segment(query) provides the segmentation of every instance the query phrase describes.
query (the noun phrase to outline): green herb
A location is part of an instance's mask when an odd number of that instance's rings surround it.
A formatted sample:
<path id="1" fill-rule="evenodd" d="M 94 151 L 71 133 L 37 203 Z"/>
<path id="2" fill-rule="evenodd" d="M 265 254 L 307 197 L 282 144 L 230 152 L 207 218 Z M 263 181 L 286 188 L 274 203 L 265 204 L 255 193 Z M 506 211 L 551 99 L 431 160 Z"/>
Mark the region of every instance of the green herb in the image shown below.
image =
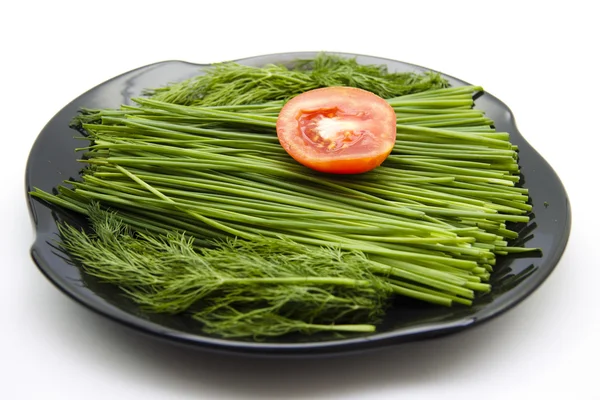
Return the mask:
<path id="1" fill-rule="evenodd" d="M 378 272 L 423 289 L 410 291 L 406 295 L 438 303 L 456 302 L 469 304 L 476 291 L 488 291 L 489 287 L 481 282 L 486 280 L 495 262 L 495 255 L 518 251 L 508 249 L 506 240 L 516 236 L 505 223 L 528 221 L 527 190 L 514 186 L 518 179 L 517 155 L 506 136 L 485 126 L 495 137 L 484 136 L 480 131 L 458 131 L 448 113 L 440 113 L 440 121 L 450 121 L 447 126 L 433 127 L 399 123 L 398 128 L 404 136 L 383 166 L 369 173 L 351 177 L 326 176 L 304 168 L 289 158 L 277 143 L 274 119 L 261 113 L 258 107 L 234 111 L 221 108 L 181 106 L 140 97 L 138 108 L 128 106 L 124 111 L 132 115 L 103 117 L 101 124 L 84 124 L 93 142 L 83 161 L 91 166 L 84 171 L 82 181 L 70 182 L 74 189 L 60 188 L 58 198 L 36 190 L 34 195 L 81 211 L 93 200 L 115 209 L 134 227 L 153 231 L 184 230 L 199 240 L 216 239 L 232 236 L 252 240 L 262 237 L 281 238 L 316 247 L 334 245 L 349 251 L 360 251 L 379 261 Z M 424 106 L 456 111 L 462 108 L 452 102 L 472 101 L 472 94 L 478 87 L 441 89 L 433 98 L 427 92 L 389 100 L 400 112 Z M 475 120 L 482 120 L 480 111 Z"/>
<path id="2" fill-rule="evenodd" d="M 331 86 L 352 86 L 370 91 L 384 98 L 389 98 L 448 86 L 448 82 L 437 73 L 429 72 L 420 73 L 414 72 L 391 73 L 383 65 L 361 65 L 356 60 L 320 53 L 315 59 L 295 61 L 290 68 L 283 65 L 268 65 L 261 67 L 251 67 L 232 62 L 215 64 L 205 69 L 203 75 L 165 87 L 148 90 L 146 93 L 156 100 L 183 105 L 198 105 L 209 106 L 255 104 L 288 99 L 297 94 L 317 88 Z"/>
<path id="3" fill-rule="evenodd" d="M 251 337 L 258 339 L 297 331 L 308 333 L 317 331 L 372 332 L 383 313 L 393 287 L 372 274 L 366 266 L 370 262 L 359 252 L 343 252 L 333 247 L 311 248 L 289 241 L 261 238 L 251 241 L 231 239 L 214 242 L 211 248 L 195 249 L 192 238 L 182 234 L 154 235 L 131 231 L 114 213 L 103 212 L 97 205 L 89 208 L 89 214 L 94 234 L 88 234 L 68 225 L 60 225 L 61 246 L 67 253 L 79 260 L 87 273 L 107 282 L 117 285 L 144 308 L 154 312 L 180 313 L 185 311 L 201 322 L 205 331 L 225 337 Z"/>
<path id="4" fill-rule="evenodd" d="M 294 331 L 311 332 L 319 330 L 370 331 L 392 293 L 442 305 L 471 305 L 477 293 L 490 291 L 488 282 L 498 255 L 527 253 L 537 250 L 511 245 L 519 236 L 510 223 L 527 223 L 531 209 L 527 189 L 519 186 L 518 148 L 510 143 L 508 133 L 495 131 L 492 120 L 473 108 L 473 94 L 483 90 L 479 87 L 441 88 L 387 99 L 397 113 L 397 144 L 385 163 L 371 172 L 350 177 L 323 175 L 298 165 L 279 145 L 274 128 L 283 100 L 245 105 L 190 106 L 178 98 L 159 99 L 161 94 L 186 93 L 172 86 L 150 98 L 136 98 L 136 106 L 124 106 L 117 110 L 89 110 L 77 120 L 91 141 L 81 162 L 86 164 L 80 180 L 67 182 L 54 195 L 35 189 L 32 196 L 92 217 L 96 236 L 85 236 L 72 229 L 62 229 L 67 251 L 84 264 L 90 273 L 121 286 L 136 302 L 155 312 L 191 312 L 207 331 L 223 336 L 271 336 Z M 346 312 L 336 299 L 349 299 L 358 287 L 357 318 L 324 318 L 312 313 L 333 307 L 326 315 L 355 315 Z M 245 279 L 267 279 L 258 273 L 263 263 L 270 278 L 290 276 L 289 282 L 273 281 L 266 285 L 247 285 Z M 262 88 L 232 86 L 222 96 L 264 95 Z M 294 73 L 308 75 L 307 66 L 317 71 L 333 59 L 321 58 L 310 63 L 298 64 Z M 221 272 L 244 288 L 225 294 Z M 118 218 L 99 220 L 100 211 L 93 211 L 96 203 L 117 213 Z M 211 267 L 198 273 L 196 267 L 221 264 L 241 267 L 235 271 Z M 215 74 L 211 95 L 227 85 Z M 360 306 L 365 297 L 373 299 L 369 314 Z M 310 277 L 311 291 L 297 281 L 298 276 Z M 117 263 L 106 265 L 100 261 L 105 252 Z M 315 269 L 326 260 L 337 260 L 329 268 Z M 300 257 L 303 271 L 289 272 Z M 190 255 L 183 266 L 174 262 L 183 262 L 177 251 Z M 354 61 L 345 61 L 345 68 L 355 68 Z M 328 301 L 331 292 L 342 293 Z M 357 265 L 365 275 L 356 275 Z"/>

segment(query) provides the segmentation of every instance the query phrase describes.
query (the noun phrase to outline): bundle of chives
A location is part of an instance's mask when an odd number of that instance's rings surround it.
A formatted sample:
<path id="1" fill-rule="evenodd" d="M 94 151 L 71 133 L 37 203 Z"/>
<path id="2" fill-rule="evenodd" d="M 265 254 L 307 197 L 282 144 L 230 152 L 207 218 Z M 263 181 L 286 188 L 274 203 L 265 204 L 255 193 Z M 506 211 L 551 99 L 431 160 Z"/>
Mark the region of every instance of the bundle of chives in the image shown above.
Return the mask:
<path id="1" fill-rule="evenodd" d="M 144 98 L 135 99 L 139 106 L 125 106 L 118 110 L 100 110 L 83 125 L 92 141 L 82 162 L 88 163 L 81 181 L 70 182 L 72 189 L 61 187 L 56 197 L 36 189 L 33 195 L 83 213 L 92 201 L 117 210 L 132 227 L 158 232 L 183 230 L 197 238 L 199 245 L 206 239 L 234 236 L 250 240 L 261 236 L 287 239 L 312 246 L 339 246 L 343 249 L 363 251 L 371 259 L 370 268 L 393 283 L 398 293 L 440 304 L 462 303 L 470 305 L 476 291 L 489 291 L 488 279 L 498 254 L 524 251 L 507 245 L 518 235 L 507 227 L 507 222 L 529 222 L 528 190 L 518 187 L 517 149 L 511 144 L 507 133 L 495 131 L 492 121 L 473 107 L 473 94 L 481 87 L 456 87 L 419 93 L 387 100 L 397 113 L 397 144 L 384 165 L 366 174 L 350 176 L 327 176 L 304 168 L 291 159 L 279 145 L 275 133 L 276 116 L 283 103 L 208 107 L 182 106 Z"/>

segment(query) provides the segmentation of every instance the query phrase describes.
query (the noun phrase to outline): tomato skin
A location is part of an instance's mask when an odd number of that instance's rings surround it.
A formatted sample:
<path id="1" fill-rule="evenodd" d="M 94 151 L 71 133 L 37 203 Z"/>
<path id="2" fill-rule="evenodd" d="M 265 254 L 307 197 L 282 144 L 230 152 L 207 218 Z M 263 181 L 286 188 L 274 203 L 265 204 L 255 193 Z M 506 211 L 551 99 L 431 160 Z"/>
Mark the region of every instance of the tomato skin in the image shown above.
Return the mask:
<path id="1" fill-rule="evenodd" d="M 354 174 L 363 173 L 373 169 L 380 165 L 392 151 L 396 137 L 396 116 L 394 110 L 385 100 L 370 92 L 361 89 L 349 87 L 328 87 L 305 92 L 293 98 L 285 104 L 278 117 L 276 126 L 279 142 L 289 155 L 306 167 L 322 172 L 337 174 Z"/>

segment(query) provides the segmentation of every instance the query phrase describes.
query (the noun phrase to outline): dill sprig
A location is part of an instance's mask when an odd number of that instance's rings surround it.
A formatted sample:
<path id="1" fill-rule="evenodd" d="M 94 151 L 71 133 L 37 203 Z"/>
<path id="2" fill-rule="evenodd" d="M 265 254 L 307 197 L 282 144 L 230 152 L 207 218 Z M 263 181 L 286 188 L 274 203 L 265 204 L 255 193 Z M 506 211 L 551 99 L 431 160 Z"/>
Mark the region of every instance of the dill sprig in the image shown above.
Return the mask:
<path id="1" fill-rule="evenodd" d="M 317 88 L 331 86 L 351 86 L 370 91 L 384 98 L 389 98 L 434 89 L 448 87 L 448 82 L 440 74 L 432 72 L 419 73 L 415 72 L 389 72 L 385 65 L 361 65 L 353 58 L 347 58 L 321 53 L 313 59 L 298 60 L 289 68 L 283 65 L 268 64 L 262 67 L 247 66 L 232 62 L 219 63 L 203 69 L 203 74 L 190 79 L 163 87 L 145 90 L 145 94 L 156 100 L 174 104 L 211 106 L 256 104 L 274 101 L 286 100 L 300 93 Z"/>
<path id="2" fill-rule="evenodd" d="M 166 313 L 190 313 L 192 317 L 202 322 L 206 332 L 225 337 L 251 337 L 258 339 L 299 331 L 309 333 L 317 331 L 372 332 L 383 313 L 394 287 L 372 273 L 367 266 L 369 262 L 363 253 L 343 251 L 335 247 L 309 247 L 283 239 L 260 238 L 250 241 L 235 239 L 215 240 L 211 247 L 195 248 L 192 236 L 173 232 L 167 235 L 155 235 L 133 230 L 122 221 L 116 213 L 102 210 L 96 202 L 87 208 L 93 234 L 66 224 L 59 225 L 61 237 L 60 247 L 79 262 L 87 273 L 103 281 L 117 285 L 130 297 L 148 311 Z"/>

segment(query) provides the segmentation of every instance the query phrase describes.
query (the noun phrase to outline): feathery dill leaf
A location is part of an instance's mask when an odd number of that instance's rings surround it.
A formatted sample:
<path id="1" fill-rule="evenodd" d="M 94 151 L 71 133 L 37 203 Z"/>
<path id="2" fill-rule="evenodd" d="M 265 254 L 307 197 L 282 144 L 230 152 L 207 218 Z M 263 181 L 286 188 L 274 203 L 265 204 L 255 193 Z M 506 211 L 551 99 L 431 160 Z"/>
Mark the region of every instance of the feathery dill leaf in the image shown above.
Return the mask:
<path id="1" fill-rule="evenodd" d="M 299 331 L 307 333 L 326 330 L 345 332 L 371 332 L 383 313 L 393 289 L 381 278 L 376 276 L 365 266 L 369 262 L 362 253 L 342 251 L 334 247 L 309 247 L 287 240 L 263 238 L 253 241 L 234 239 L 215 241 L 213 247 L 195 248 L 192 238 L 180 233 L 157 235 L 134 231 L 122 222 L 116 213 L 102 210 L 96 202 L 87 209 L 93 233 L 86 233 L 66 224 L 60 225 L 61 240 L 60 247 L 72 257 L 80 262 L 85 272 L 103 281 L 117 285 L 131 298 L 145 309 L 152 312 L 173 313 L 188 312 L 195 319 L 202 322 L 206 332 L 225 337 L 251 337 L 258 339 Z"/>
<path id="2" fill-rule="evenodd" d="M 212 106 L 254 104 L 285 100 L 306 91 L 326 86 L 348 86 L 357 87 L 374 93 L 383 98 L 388 98 L 440 88 L 448 87 L 448 82 L 437 73 L 431 72 L 420 73 L 414 72 L 391 73 L 382 65 L 361 65 L 354 58 L 348 59 L 342 57 L 321 53 L 313 59 L 296 61 L 291 68 L 281 65 L 272 64 L 261 67 L 246 66 L 233 62 L 218 63 L 204 69 L 204 74 L 190 79 L 163 87 L 146 90 L 145 94 L 156 100 L 183 105 Z"/>

